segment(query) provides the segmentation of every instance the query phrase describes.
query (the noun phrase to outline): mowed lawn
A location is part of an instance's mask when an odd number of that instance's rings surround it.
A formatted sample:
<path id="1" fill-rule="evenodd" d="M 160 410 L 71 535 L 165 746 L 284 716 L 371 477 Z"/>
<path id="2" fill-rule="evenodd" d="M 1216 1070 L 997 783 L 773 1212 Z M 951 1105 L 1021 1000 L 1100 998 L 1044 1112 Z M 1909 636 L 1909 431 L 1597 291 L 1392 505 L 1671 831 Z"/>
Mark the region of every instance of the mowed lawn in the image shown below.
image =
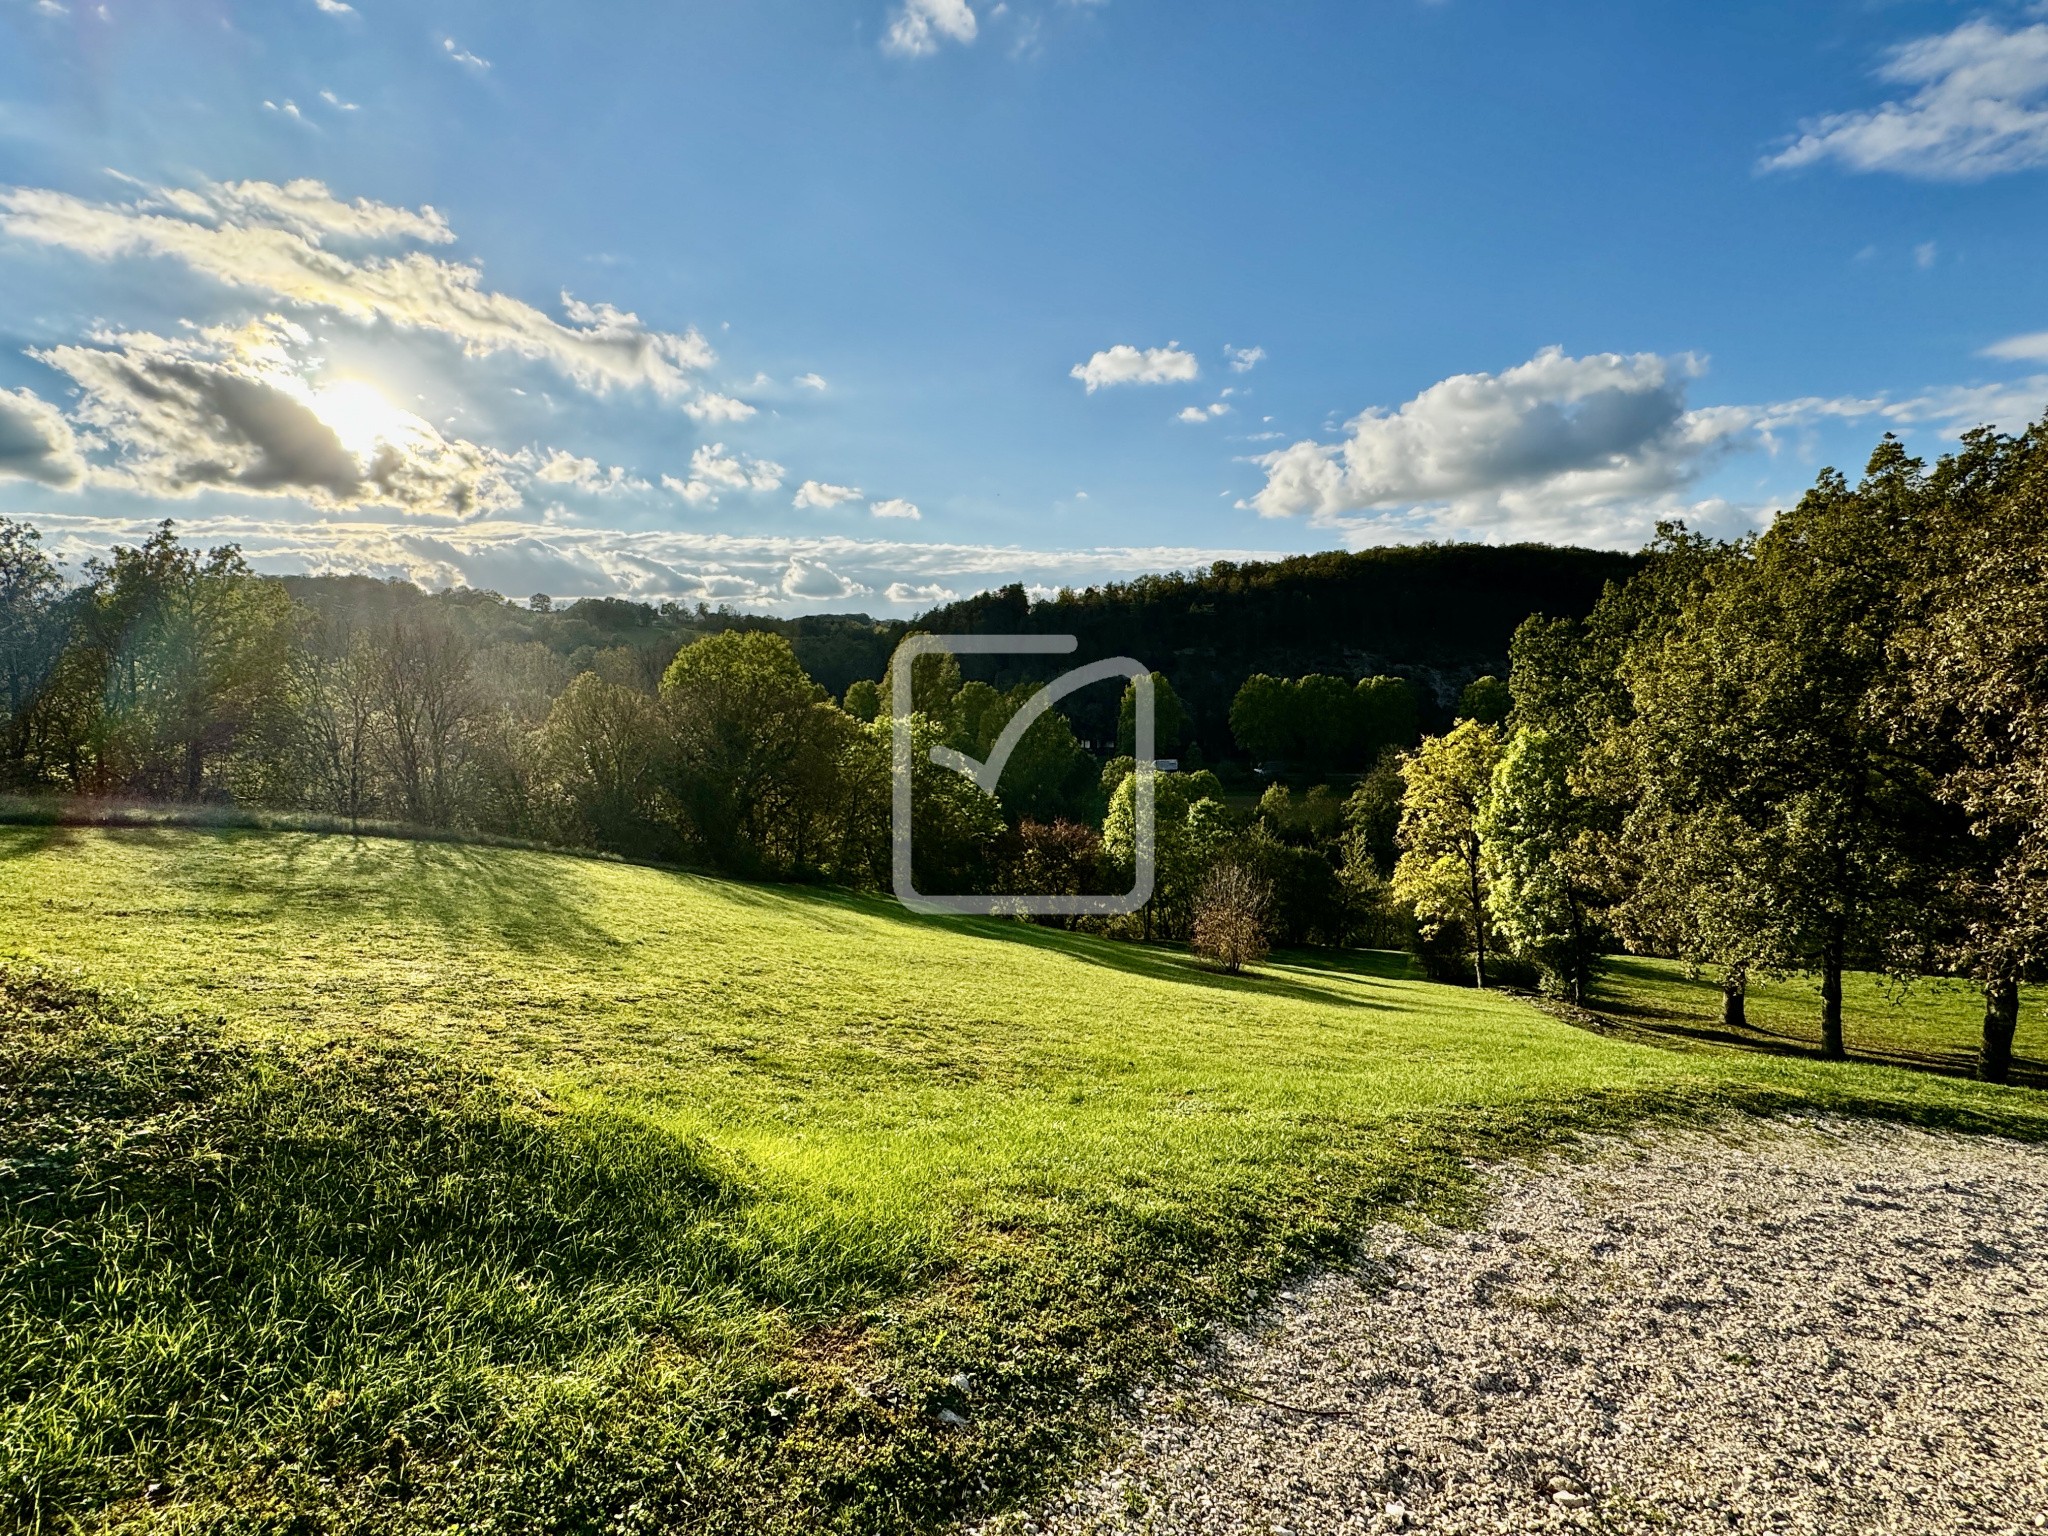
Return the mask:
<path id="1" fill-rule="evenodd" d="M 25 1189 L 0 1276 L 12 1366 L 0 1364 L 0 1523 L 207 1530 L 927 1530 L 1024 1496 L 1072 1464 L 1117 1396 L 1302 1264 L 1334 1260 L 1369 1222 L 1407 1211 L 1454 1217 L 1471 1191 L 1466 1156 L 1503 1156 L 1648 1115 L 1818 1105 L 2031 1135 L 2048 1128 L 2040 1096 L 1881 1067 L 1658 1048 L 1573 1029 L 1520 1000 L 1414 980 L 1403 957 L 1356 954 L 1270 963 L 1248 978 L 1217 977 L 1178 954 L 1006 922 L 914 917 L 875 897 L 736 884 L 590 859 L 459 845 L 272 832 L 0 827 L 0 954 L 45 988 L 0 1029 L 48 1028 L 14 1058 L 42 1133 L 88 1121 L 81 1082 L 113 1107 L 78 1137 L 80 1168 Z M 172 1104 L 190 1107 L 170 1216 L 142 1221 L 115 1173 Z"/>

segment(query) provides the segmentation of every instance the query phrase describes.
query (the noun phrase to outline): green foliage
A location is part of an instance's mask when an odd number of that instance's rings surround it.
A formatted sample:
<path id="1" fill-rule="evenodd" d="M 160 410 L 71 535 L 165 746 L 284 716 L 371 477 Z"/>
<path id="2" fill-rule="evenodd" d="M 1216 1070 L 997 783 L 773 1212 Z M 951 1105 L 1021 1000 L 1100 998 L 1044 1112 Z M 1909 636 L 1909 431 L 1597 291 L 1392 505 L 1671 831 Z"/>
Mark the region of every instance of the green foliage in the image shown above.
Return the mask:
<path id="1" fill-rule="evenodd" d="M 1154 750 L 1159 757 L 1175 757 L 1186 735 L 1189 722 L 1186 710 L 1168 678 L 1162 672 L 1154 671 L 1151 675 L 1154 700 Z M 1127 756 L 1135 752 L 1137 684 L 1127 684 L 1119 704 L 1117 732 L 1117 753 Z"/>
<path id="2" fill-rule="evenodd" d="M 1496 728 L 1468 719 L 1443 736 L 1428 738 L 1402 762 L 1404 786 L 1399 836 L 1401 852 L 1393 876 L 1394 893 L 1413 908 L 1427 937 L 1455 934 L 1472 953 L 1478 986 L 1487 986 L 1488 916 L 1488 873 L 1481 833 L 1503 744 Z"/>
<path id="3" fill-rule="evenodd" d="M 852 718 L 863 724 L 872 723 L 882 712 L 882 701 L 879 687 L 874 681 L 867 679 L 856 679 L 845 691 L 844 708 Z"/>
<path id="4" fill-rule="evenodd" d="M 1568 738 L 1540 728 L 1526 728 L 1512 735 L 1494 770 L 1491 791 L 1478 816 L 1487 916 L 1498 939 L 1509 951 L 1540 966 L 1547 987 L 1583 1002 L 1605 934 L 1601 914 L 1610 894 L 1611 855 L 1593 813 L 1598 805 L 1577 784 L 1578 756 Z"/>
<path id="5" fill-rule="evenodd" d="M 1506 722 L 1513 707 L 1513 700 L 1509 686 L 1497 677 L 1487 674 L 1466 685 L 1459 698 L 1458 715 L 1459 720 L 1473 720 L 1483 725 L 1498 726 Z"/>

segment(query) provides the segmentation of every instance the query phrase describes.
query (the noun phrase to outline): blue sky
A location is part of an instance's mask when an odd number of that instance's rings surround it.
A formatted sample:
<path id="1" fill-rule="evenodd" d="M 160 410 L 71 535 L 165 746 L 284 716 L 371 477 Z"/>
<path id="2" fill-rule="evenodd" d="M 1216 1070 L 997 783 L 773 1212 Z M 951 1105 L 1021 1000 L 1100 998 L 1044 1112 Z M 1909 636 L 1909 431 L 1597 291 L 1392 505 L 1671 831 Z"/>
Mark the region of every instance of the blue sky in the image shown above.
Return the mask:
<path id="1" fill-rule="evenodd" d="M 1433 538 L 1639 544 L 1665 515 L 1724 533 L 1762 524 L 1830 462 L 1854 471 L 1887 428 L 1930 454 L 1979 421 L 2016 428 L 2047 406 L 2048 25 L 2034 8 L 1905 3 L 1531 6 L 1507 1 L 757 0 L 750 5 L 0 0 L 0 515 L 29 518 L 73 561 L 171 516 L 197 540 L 238 540 L 265 569 L 352 569 L 564 597 L 604 591 L 788 611 L 901 613 L 1011 579 L 1045 589 L 1227 557 Z"/>

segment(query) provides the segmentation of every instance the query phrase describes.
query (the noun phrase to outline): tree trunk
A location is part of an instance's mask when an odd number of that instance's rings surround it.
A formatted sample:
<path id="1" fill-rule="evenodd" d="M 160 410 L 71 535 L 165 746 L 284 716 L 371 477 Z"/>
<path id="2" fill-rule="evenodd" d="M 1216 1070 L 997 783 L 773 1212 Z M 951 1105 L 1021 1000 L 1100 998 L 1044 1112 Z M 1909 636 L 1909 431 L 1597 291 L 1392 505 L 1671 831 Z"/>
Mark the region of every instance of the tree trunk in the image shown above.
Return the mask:
<path id="1" fill-rule="evenodd" d="M 1823 1055 L 1830 1060 L 1841 1060 L 1846 1058 L 1842 1014 L 1843 980 L 1843 945 L 1838 941 L 1830 941 L 1825 952 L 1822 986 L 1823 1011 L 1822 1015 Z"/>
<path id="2" fill-rule="evenodd" d="M 1984 1081 L 2003 1084 L 2008 1080 L 2012 1061 L 2012 1049 L 2019 1009 L 2019 989 L 2016 979 L 2003 978 L 1986 985 L 1983 1039 L 1977 1076 Z"/>
<path id="3" fill-rule="evenodd" d="M 1468 860 L 1468 868 L 1474 928 L 1476 985 L 1482 990 L 1487 987 L 1485 918 L 1478 863 L 1476 857 Z"/>
<path id="4" fill-rule="evenodd" d="M 1747 961 L 1737 961 L 1724 966 L 1721 986 L 1722 992 L 1721 1023 L 1724 1029 L 1747 1030 L 1746 1003 Z"/>
<path id="5" fill-rule="evenodd" d="M 195 740 L 187 743 L 185 753 L 185 798 L 190 802 L 197 802 L 200 797 L 203 780 L 204 753 L 200 743 Z"/>

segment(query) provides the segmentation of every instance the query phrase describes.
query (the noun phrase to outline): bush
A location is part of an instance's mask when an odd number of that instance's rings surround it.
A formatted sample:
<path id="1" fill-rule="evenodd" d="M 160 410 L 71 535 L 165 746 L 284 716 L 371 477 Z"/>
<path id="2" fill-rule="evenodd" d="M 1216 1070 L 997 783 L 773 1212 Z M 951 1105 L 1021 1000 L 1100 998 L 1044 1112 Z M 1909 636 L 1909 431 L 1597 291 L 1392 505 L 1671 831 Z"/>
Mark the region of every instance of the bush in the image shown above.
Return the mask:
<path id="1" fill-rule="evenodd" d="M 1272 887 L 1246 866 L 1228 862 L 1211 871 L 1198 898 L 1192 941 L 1193 950 L 1234 974 L 1268 954 L 1267 929 Z"/>

